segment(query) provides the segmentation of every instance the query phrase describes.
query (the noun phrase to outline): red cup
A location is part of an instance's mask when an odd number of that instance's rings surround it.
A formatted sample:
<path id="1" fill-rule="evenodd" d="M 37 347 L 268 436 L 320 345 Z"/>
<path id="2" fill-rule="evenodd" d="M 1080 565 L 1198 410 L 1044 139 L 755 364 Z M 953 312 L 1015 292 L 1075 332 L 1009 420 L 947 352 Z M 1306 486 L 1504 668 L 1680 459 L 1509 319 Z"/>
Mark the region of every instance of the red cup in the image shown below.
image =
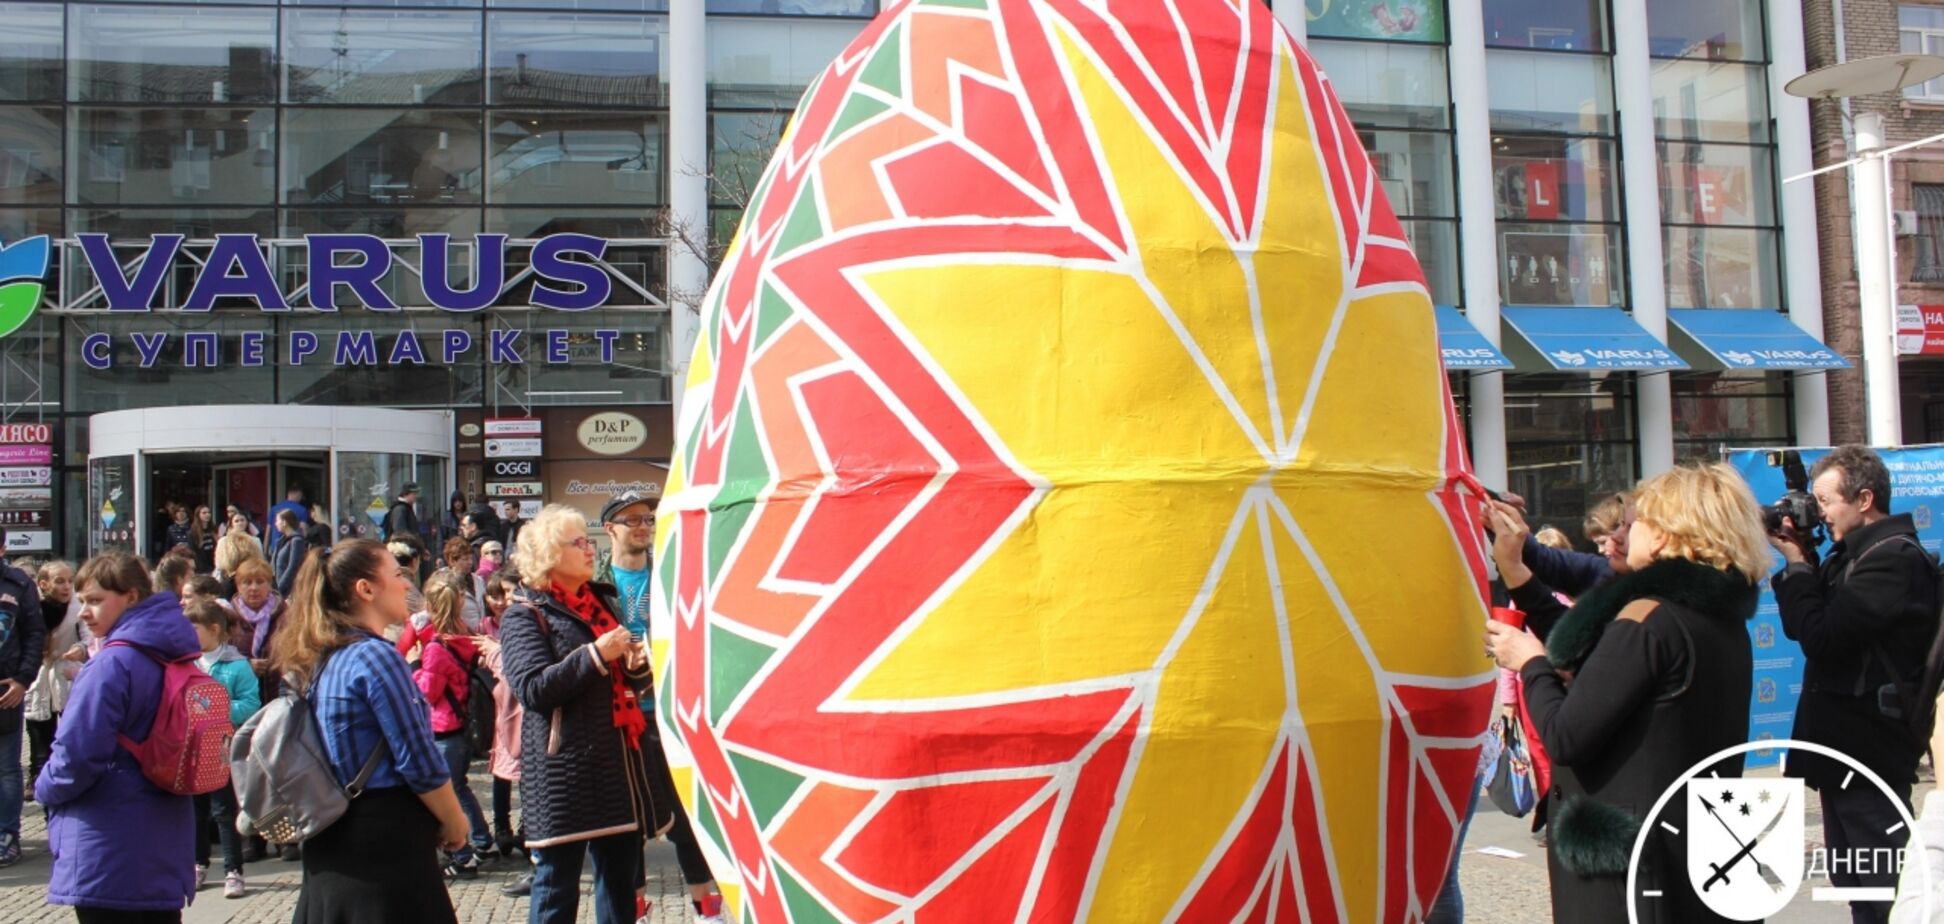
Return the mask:
<path id="1" fill-rule="evenodd" d="M 1490 617 L 1493 621 L 1505 624 L 1517 629 L 1524 629 L 1527 615 L 1522 611 L 1514 608 L 1498 607 L 1491 607 Z"/>

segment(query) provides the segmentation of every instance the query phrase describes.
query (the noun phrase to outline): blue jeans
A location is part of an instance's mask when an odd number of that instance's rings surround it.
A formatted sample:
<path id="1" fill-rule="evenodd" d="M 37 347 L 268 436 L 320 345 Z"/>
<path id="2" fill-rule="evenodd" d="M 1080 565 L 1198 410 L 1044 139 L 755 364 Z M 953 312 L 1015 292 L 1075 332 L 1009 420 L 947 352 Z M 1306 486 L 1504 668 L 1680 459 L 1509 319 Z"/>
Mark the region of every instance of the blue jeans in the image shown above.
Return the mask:
<path id="1" fill-rule="evenodd" d="M 633 924 L 635 909 L 635 886 L 642 857 L 642 845 L 639 833 L 630 831 L 586 841 L 579 841 L 529 850 L 534 859 L 533 880 L 530 896 L 529 924 L 570 924 L 577 919 L 580 891 L 580 875 L 585 855 L 591 854 L 593 861 L 593 897 L 596 924 Z"/>
<path id="2" fill-rule="evenodd" d="M 491 831 L 478 802 L 470 787 L 467 775 L 471 758 L 469 746 L 462 732 L 434 739 L 447 764 L 456 796 L 469 823 L 471 844 L 452 854 L 456 862 L 463 864 L 473 859 L 474 852 L 487 849 L 493 845 Z"/>
<path id="3" fill-rule="evenodd" d="M 0 834 L 10 835 L 18 841 L 23 805 L 23 775 L 21 763 L 21 753 L 23 737 L 23 726 L 17 725 L 14 730 L 0 735 Z"/>
<path id="4" fill-rule="evenodd" d="M 1456 841 L 1444 883 L 1425 920 L 1425 924 L 1462 924 L 1464 917 L 1464 905 L 1459 878 L 1459 868 L 1469 824 L 1476 809 L 1480 790 L 1486 781 L 1481 777 L 1475 778 L 1457 830 Z"/>

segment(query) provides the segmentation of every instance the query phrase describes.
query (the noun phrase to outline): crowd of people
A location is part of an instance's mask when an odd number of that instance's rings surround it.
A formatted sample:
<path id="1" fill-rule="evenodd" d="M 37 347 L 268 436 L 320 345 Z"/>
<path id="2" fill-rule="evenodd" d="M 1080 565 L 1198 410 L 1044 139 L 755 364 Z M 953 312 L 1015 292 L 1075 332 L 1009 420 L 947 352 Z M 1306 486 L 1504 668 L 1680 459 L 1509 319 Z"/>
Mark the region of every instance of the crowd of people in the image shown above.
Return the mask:
<path id="1" fill-rule="evenodd" d="M 303 864 L 297 922 L 455 921 L 447 882 L 478 877 L 483 863 L 515 862 L 524 873 L 500 889 L 513 901 L 524 895 L 534 924 L 574 921 L 581 901 L 580 869 L 592 861 L 595 920 L 623 924 L 647 915 L 645 843 L 666 835 L 676 848 L 695 918 L 704 923 L 724 921 L 721 896 L 678 798 L 655 728 L 647 623 L 655 498 L 632 493 L 612 499 L 600 515 L 614 552 L 598 554 L 579 510 L 550 505 L 529 521 L 458 496 L 430 534 L 445 541 L 432 553 L 415 516 L 388 516 L 383 541 L 317 536 L 312 511 L 294 494 L 270 513 L 267 537 L 241 512 L 214 528 L 208 507 L 179 507 L 157 562 L 110 550 L 76 567 L 62 560 L 0 566 L 0 864 L 20 861 L 19 818 L 28 799 L 46 812 L 53 867 L 48 902 L 74 907 L 79 921 L 177 921 L 222 860 L 222 895 L 248 896 L 247 865 L 276 857 Z M 166 664 L 190 659 L 224 688 L 236 728 L 281 695 L 303 694 L 332 774 L 353 796 L 344 815 L 301 844 L 278 847 L 239 823 L 239 795 L 229 785 L 200 796 L 175 796 L 149 780 L 132 749 L 156 724 Z M 469 777 L 481 762 L 491 791 L 476 793 Z M 417 487 L 407 485 L 392 513 L 416 502 Z M 19 761 L 23 729 L 30 744 L 25 782 Z"/>

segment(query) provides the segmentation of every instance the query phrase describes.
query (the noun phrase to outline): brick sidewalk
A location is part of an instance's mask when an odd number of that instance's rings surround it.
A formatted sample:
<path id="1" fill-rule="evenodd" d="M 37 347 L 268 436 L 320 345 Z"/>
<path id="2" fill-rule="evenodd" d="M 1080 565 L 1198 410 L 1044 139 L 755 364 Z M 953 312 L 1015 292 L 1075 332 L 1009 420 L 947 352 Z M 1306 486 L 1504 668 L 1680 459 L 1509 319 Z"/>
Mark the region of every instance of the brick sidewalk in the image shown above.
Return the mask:
<path id="1" fill-rule="evenodd" d="M 185 924 L 284 924 L 292 918 L 301 878 L 300 864 L 273 859 L 250 865 L 246 870 L 250 894 L 242 900 L 223 899 L 219 848 L 210 881 L 184 915 Z M 40 806 L 29 802 L 22 818 L 23 862 L 0 872 L 0 921 L 16 924 L 75 921 L 73 909 L 46 905 L 46 885 L 52 868 Z M 528 899 L 503 896 L 498 888 L 525 872 L 525 862 L 516 858 L 486 865 L 478 879 L 449 884 L 458 919 L 466 924 L 516 924 L 527 920 Z M 672 846 L 661 840 L 648 847 L 648 894 L 655 907 L 650 919 L 659 924 L 684 924 L 693 920 Z M 592 906 L 584 899 L 591 887 L 591 871 L 583 874 L 583 898 L 578 921 L 593 922 Z M 475 794 L 490 794 L 490 778 L 476 771 L 471 780 Z"/>

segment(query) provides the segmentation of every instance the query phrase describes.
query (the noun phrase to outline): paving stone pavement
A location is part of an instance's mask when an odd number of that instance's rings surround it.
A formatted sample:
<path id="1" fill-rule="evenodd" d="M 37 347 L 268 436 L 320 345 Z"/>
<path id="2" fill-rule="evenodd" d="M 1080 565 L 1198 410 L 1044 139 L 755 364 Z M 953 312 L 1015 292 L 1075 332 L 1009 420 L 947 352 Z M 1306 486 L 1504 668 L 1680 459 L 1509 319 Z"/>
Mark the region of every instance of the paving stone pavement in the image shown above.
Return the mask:
<path id="1" fill-rule="evenodd" d="M 209 882 L 183 916 L 184 924 L 285 924 L 292 918 L 301 878 L 300 864 L 273 860 L 252 864 L 245 869 L 250 894 L 245 899 L 229 900 L 222 898 L 219 848 Z M 22 819 L 23 862 L 0 871 L 0 922 L 7 924 L 34 924 L 75 921 L 73 909 L 46 905 L 46 887 L 51 871 L 44 820 L 38 806 L 29 802 Z M 527 920 L 528 899 L 503 896 L 498 889 L 525 871 L 525 862 L 518 859 L 488 863 L 478 879 L 448 884 L 459 920 L 465 924 L 518 924 Z M 659 840 L 648 847 L 648 898 L 654 903 L 650 918 L 656 924 L 685 924 L 694 920 L 672 846 Z M 470 777 L 475 794 L 489 795 L 491 780 L 482 771 Z M 593 922 L 592 905 L 583 899 L 578 921 Z M 591 871 L 583 873 L 583 897 L 591 890 Z"/>

